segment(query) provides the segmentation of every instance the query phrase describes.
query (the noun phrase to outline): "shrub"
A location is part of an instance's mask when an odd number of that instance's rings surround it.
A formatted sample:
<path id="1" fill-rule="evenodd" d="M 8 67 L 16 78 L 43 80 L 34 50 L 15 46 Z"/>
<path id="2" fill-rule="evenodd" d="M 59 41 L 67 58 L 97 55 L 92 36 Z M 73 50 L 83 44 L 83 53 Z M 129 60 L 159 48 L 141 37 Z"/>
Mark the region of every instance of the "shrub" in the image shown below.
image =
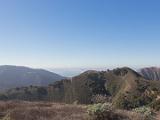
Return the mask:
<path id="1" fill-rule="evenodd" d="M 103 120 L 105 117 L 108 112 L 108 116 L 111 112 L 112 114 L 112 109 L 111 104 L 106 103 L 102 104 L 103 103 L 97 103 L 99 104 L 89 105 L 87 111 L 90 117 L 90 119 L 97 120 Z"/>
<path id="2" fill-rule="evenodd" d="M 89 105 L 87 110 L 89 114 L 90 113 L 93 113 L 94 114 L 98 112 L 103 112 L 107 110 L 112 110 L 112 105 L 110 103 L 106 103 L 102 104 L 103 103 L 97 103 L 99 104 Z"/>
<path id="3" fill-rule="evenodd" d="M 135 108 L 137 108 L 143 106 L 150 105 L 148 104 L 152 102 L 152 98 L 146 95 L 142 94 L 141 95 L 136 93 L 137 92 L 130 94 L 119 94 L 119 95 L 113 102 L 115 106 L 116 107 L 122 109 L 131 110 Z"/>
<path id="4" fill-rule="evenodd" d="M 153 112 L 151 108 L 145 106 L 141 106 L 143 107 L 140 107 L 133 109 L 134 112 L 142 114 L 147 118 L 151 120 L 153 117 Z"/>
<path id="5" fill-rule="evenodd" d="M 113 109 L 111 104 L 109 103 L 103 103 L 105 104 L 100 103 L 99 104 L 89 105 L 87 110 L 89 115 L 89 120 L 122 120 L 126 118 L 126 116 L 120 114 L 116 112 L 117 111 Z"/>
<path id="6" fill-rule="evenodd" d="M 151 108 L 152 108 L 157 111 L 159 111 L 160 109 L 160 100 L 156 100 L 154 101 L 150 104 Z"/>
<path id="7" fill-rule="evenodd" d="M 100 103 L 107 103 L 105 102 L 109 101 L 109 97 L 105 96 L 106 95 L 96 94 L 98 95 L 94 95 L 91 100 L 92 102 L 93 103 L 97 103 L 95 104 Z"/>

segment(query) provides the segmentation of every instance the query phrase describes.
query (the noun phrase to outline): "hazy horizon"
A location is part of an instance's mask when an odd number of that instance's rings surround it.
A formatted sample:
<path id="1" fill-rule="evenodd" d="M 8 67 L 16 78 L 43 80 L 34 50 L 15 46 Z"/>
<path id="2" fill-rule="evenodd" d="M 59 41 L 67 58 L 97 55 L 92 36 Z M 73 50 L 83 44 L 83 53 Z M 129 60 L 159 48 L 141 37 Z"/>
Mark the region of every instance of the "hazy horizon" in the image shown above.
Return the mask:
<path id="1" fill-rule="evenodd" d="M 17 65 L 0 65 L 0 67 L 5 66 L 7 66 L 12 67 L 10 66 L 17 67 L 25 67 L 33 69 L 43 69 L 57 74 L 67 77 L 73 77 L 78 75 L 86 71 L 90 70 L 103 71 L 107 71 L 108 69 L 111 70 L 118 68 L 128 67 L 132 69 L 137 71 L 138 70 L 143 69 L 141 68 L 155 67 L 160 68 L 159 66 L 111 66 L 95 67 L 69 67 L 71 68 L 67 67 L 69 68 L 65 67 L 63 68 L 47 67 L 35 67 L 23 65 L 22 66 L 20 65 L 21 66 Z"/>
<path id="2" fill-rule="evenodd" d="M 108 69 L 111 70 L 118 68 L 122 68 L 127 67 L 132 69 L 136 71 L 139 71 L 140 69 L 147 68 L 155 67 L 160 68 L 160 66 L 151 66 L 153 65 L 149 66 L 111 66 L 95 67 L 69 67 L 71 68 L 67 67 L 69 68 L 65 67 L 63 68 L 47 67 L 36 67 L 28 66 L 22 65 L 24 66 L 10 65 L 0 65 L 0 67 L 5 66 L 7 66 L 12 67 L 10 66 L 17 67 L 15 66 L 20 67 L 25 67 L 33 69 L 43 69 L 57 74 L 67 77 L 73 77 L 78 75 L 86 71 L 90 70 L 103 71 L 107 71 Z"/>
<path id="3" fill-rule="evenodd" d="M 0 34 L 0 65 L 8 65 L 27 66 L 37 68 L 90 68 L 113 67 L 121 67 L 126 66 L 133 67 L 160 66 L 160 58 L 159 54 L 160 50 L 160 18 L 159 14 L 160 10 L 160 3 L 158 0 L 154 1 L 144 0 L 139 1 L 137 0 L 131 1 L 123 0 L 121 1 L 117 0 L 113 1 L 105 0 L 100 1 L 96 0 L 82 0 L 78 1 L 72 0 L 33 0 L 2 0 L 0 3 L 0 28 L 1 26 Z"/>
<path id="4" fill-rule="evenodd" d="M 107 71 L 108 69 L 111 70 L 118 68 L 128 67 L 138 72 L 140 69 L 147 68 L 155 67 L 160 68 L 160 66 L 111 66 L 95 67 L 78 67 L 62 68 L 58 68 L 52 67 L 46 68 L 48 67 L 44 68 L 46 67 L 38 67 L 26 66 L 22 65 L 24 66 L 10 65 L 0 65 L 0 67 L 3 66 L 7 66 L 12 67 L 10 66 L 16 67 L 14 66 L 21 67 L 25 67 L 33 69 L 42 69 L 58 74 L 62 76 L 69 77 L 73 77 L 79 75 L 84 72 L 90 70 L 103 71 Z"/>

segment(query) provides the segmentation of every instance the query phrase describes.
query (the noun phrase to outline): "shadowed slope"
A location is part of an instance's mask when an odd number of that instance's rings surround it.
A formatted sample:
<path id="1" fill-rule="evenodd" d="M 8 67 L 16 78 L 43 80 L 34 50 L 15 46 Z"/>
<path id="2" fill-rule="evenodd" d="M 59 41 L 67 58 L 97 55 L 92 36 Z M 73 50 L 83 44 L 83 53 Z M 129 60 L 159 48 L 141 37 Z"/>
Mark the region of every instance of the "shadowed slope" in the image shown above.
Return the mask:
<path id="1" fill-rule="evenodd" d="M 47 86 L 49 84 L 54 82 L 54 81 L 63 79 L 65 78 L 57 74 L 41 69 L 33 69 L 25 67 L 17 66 L 10 66 L 6 65 L 4 66 L 0 66 L 0 90 L 2 90 L 12 88 L 26 86 L 32 85 L 41 86 Z"/>

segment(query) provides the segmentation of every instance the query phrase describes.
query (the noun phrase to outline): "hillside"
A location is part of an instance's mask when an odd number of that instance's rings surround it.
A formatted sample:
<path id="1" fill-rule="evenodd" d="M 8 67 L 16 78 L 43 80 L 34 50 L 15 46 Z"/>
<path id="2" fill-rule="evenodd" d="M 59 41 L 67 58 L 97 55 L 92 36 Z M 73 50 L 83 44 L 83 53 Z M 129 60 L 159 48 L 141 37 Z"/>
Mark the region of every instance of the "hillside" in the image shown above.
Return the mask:
<path id="1" fill-rule="evenodd" d="M 118 68 L 113 70 L 103 71 L 87 71 L 71 79 L 61 80 L 62 81 L 57 81 L 47 87 L 34 87 L 34 86 L 19 88 L 12 89 L 2 94 L 1 93 L 0 99 L 7 100 L 13 99 L 30 100 L 44 100 L 57 102 L 74 103 L 74 102 L 84 104 L 88 104 L 96 102 L 95 98 L 98 97 L 98 100 L 99 99 L 103 98 L 103 102 L 108 102 L 106 101 L 112 102 L 113 105 L 118 108 L 132 109 L 141 106 L 148 105 L 153 107 L 160 108 L 159 100 L 160 92 L 160 82 L 158 81 L 151 81 L 147 80 L 139 74 L 130 68 L 125 67 L 123 68 Z"/>
<path id="2" fill-rule="evenodd" d="M 146 79 L 151 80 L 160 80 L 160 68 L 154 67 L 150 67 L 148 68 L 144 68 L 140 70 L 140 74 L 146 78 Z"/>
<path id="3" fill-rule="evenodd" d="M 160 94 L 160 82 L 158 81 L 149 81 L 144 78 L 139 74 L 131 69 L 127 68 L 121 68 L 123 69 L 118 69 L 111 71 L 115 74 L 114 75 L 119 76 L 119 79 L 117 78 L 110 80 L 107 85 L 109 91 L 113 97 L 112 101 L 115 106 L 119 108 L 123 108 L 128 109 L 139 107 L 139 106 L 150 105 L 156 101 L 156 100 L 160 100 L 158 98 Z"/>
<path id="4" fill-rule="evenodd" d="M 41 69 L 33 69 L 25 67 L 15 66 L 10 66 L 6 65 L 4 66 L 0 66 L 0 90 L 3 90 L 18 87 L 34 85 L 37 86 L 47 86 L 49 84 L 53 83 L 55 81 L 60 80 L 65 78 L 57 74 Z"/>

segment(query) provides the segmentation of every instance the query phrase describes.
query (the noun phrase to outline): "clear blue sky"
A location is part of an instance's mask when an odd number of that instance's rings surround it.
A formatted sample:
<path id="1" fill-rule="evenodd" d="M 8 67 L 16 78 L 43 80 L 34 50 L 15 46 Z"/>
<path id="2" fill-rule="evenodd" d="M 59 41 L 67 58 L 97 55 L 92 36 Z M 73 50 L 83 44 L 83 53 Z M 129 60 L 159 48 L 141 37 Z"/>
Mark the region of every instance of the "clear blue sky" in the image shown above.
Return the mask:
<path id="1" fill-rule="evenodd" d="M 26 66 L 35 67 L 84 67 L 131 66 L 160 66 L 160 0 L 0 0 L 0 64 L 22 65 Z"/>

